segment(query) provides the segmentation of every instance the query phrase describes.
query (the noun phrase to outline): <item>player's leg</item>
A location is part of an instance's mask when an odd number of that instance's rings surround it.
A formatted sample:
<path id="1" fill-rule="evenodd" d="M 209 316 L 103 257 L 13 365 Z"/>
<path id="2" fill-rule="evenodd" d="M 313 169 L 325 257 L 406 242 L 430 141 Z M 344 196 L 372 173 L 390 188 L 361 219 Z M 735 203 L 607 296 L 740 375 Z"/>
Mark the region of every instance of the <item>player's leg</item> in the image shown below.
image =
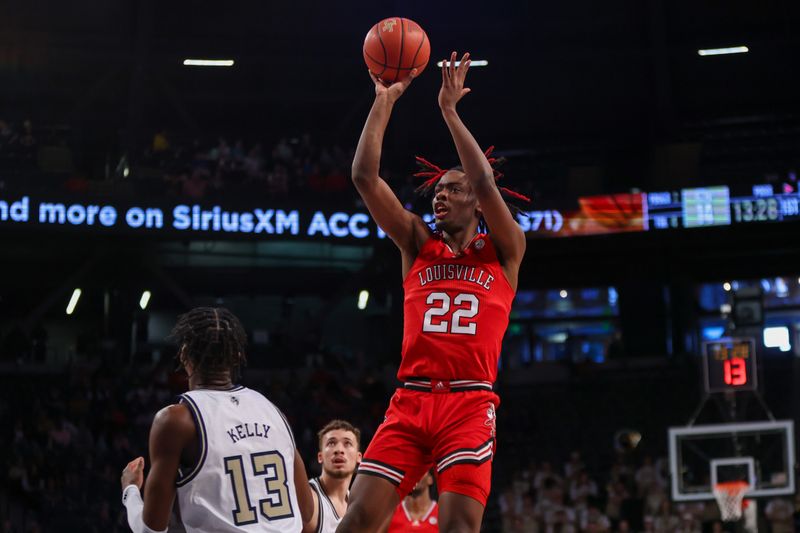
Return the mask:
<path id="1" fill-rule="evenodd" d="M 399 502 L 399 498 L 395 485 L 385 479 L 369 475 L 358 475 L 350 492 L 347 511 L 337 529 L 337 533 L 373 532 L 380 531 L 383 525 L 392 515 Z"/>
<path id="2" fill-rule="evenodd" d="M 431 467 L 432 457 L 423 451 L 423 435 L 417 415 L 421 412 L 423 395 L 404 390 L 398 390 L 393 397 L 386 414 L 385 420 L 379 427 L 363 457 L 350 494 L 347 512 L 337 529 L 338 533 L 362 532 L 377 533 L 389 521 L 402 496 L 408 494 L 425 471 Z"/>
<path id="3" fill-rule="evenodd" d="M 437 478 L 437 483 L 440 491 L 439 500 L 439 527 L 441 532 L 452 533 L 479 533 L 486 502 L 489 494 L 491 481 L 491 461 L 487 461 L 481 464 L 461 464 L 450 467 L 440 473 Z"/>
<path id="4" fill-rule="evenodd" d="M 495 409 L 500 400 L 491 392 L 475 392 L 455 393 L 439 396 L 437 410 L 441 424 L 433 454 L 436 458 L 437 486 L 440 494 L 439 523 L 440 531 L 446 532 L 471 533 L 480 531 L 481 522 L 491 486 L 491 472 L 495 443 Z"/>
<path id="5" fill-rule="evenodd" d="M 439 495 L 439 528 L 440 532 L 449 533 L 479 533 L 485 506 L 471 497 L 451 492 L 446 492 Z"/>

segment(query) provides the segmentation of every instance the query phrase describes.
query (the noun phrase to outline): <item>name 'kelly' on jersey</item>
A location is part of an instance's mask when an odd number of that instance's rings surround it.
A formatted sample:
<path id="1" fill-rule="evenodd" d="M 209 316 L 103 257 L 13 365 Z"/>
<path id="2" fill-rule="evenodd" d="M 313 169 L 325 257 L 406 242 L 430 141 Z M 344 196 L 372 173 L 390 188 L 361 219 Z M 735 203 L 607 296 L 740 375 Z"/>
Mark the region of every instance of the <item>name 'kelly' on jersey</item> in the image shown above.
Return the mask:
<path id="1" fill-rule="evenodd" d="M 434 234 L 422 247 L 403 283 L 404 291 L 404 334 L 401 364 L 397 375 L 401 381 L 416 377 L 446 380 L 468 379 L 495 382 L 502 341 L 508 325 L 511 306 L 515 292 L 506 278 L 491 239 L 485 234 L 478 234 L 461 254 L 454 254 L 438 233 Z"/>
<path id="2" fill-rule="evenodd" d="M 195 390 L 182 394 L 179 400 L 188 406 L 196 424 L 201 449 L 199 461 L 189 469 L 180 471 L 176 482 L 181 518 L 187 533 L 221 533 L 246 531 L 256 533 L 301 532 L 302 524 L 294 483 L 295 444 L 291 431 L 282 413 L 273 404 L 257 391 L 240 386 L 225 390 Z"/>

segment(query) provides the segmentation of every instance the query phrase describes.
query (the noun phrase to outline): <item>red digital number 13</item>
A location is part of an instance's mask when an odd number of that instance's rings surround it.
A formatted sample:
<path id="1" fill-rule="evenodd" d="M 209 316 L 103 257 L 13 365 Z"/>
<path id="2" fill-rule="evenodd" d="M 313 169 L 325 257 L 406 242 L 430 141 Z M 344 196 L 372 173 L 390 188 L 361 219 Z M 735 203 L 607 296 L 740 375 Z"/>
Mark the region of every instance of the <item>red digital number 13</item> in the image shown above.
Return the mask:
<path id="1" fill-rule="evenodd" d="M 745 359 L 739 358 L 732 358 L 724 362 L 724 382 L 728 385 L 738 386 L 746 384 L 748 379 L 746 369 Z"/>

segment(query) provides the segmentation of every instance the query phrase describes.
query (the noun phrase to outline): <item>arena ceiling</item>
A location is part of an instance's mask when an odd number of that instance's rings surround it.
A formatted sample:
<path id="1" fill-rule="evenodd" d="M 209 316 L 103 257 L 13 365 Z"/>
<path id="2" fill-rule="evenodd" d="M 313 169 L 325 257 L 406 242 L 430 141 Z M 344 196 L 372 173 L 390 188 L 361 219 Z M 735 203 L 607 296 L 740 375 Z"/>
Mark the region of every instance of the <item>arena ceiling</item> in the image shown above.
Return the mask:
<path id="1" fill-rule="evenodd" d="M 223 3 L 151 0 L 48 2 L 8 1 L 0 5 L 0 116 L 18 113 L 47 115 L 54 121 L 124 124 L 134 116 L 148 126 L 229 127 L 310 130 L 351 138 L 359 129 L 370 100 L 371 87 L 361 56 L 361 44 L 368 28 L 382 17 L 400 15 L 419 21 L 431 37 L 433 58 L 442 58 L 452 49 L 467 50 L 491 63 L 486 68 L 474 70 L 469 80 L 474 90 L 463 110 L 485 137 L 500 140 L 637 138 L 666 139 L 693 125 L 729 120 L 771 121 L 797 115 L 800 4 L 791 0 L 756 2 L 629 0 L 558 2 L 434 2 L 417 0 L 382 2 L 237 1 Z M 439 136 L 444 132 L 436 108 L 437 74 L 431 65 L 410 92 L 397 119 L 415 137 Z M 232 57 L 237 63 L 232 69 L 191 69 L 180 65 L 185 57 Z M 699 58 L 697 49 L 748 45 L 748 54 Z"/>

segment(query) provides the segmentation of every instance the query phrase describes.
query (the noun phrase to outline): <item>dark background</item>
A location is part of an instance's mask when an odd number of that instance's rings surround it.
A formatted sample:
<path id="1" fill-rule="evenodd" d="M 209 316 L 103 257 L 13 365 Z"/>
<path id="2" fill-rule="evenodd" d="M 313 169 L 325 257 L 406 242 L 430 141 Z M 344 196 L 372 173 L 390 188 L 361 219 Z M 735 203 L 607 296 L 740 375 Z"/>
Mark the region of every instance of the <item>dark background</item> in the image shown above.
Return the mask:
<path id="1" fill-rule="evenodd" d="M 413 155 L 424 155 L 444 166 L 458 163 L 435 100 L 440 80 L 435 63 L 454 49 L 490 63 L 471 70 L 460 113 L 483 146 L 493 144 L 508 158 L 506 182 L 532 196 L 531 209 L 573 202 L 578 196 L 721 185 L 742 189 L 761 183 L 796 188 L 800 158 L 798 2 L 632 1 L 544 3 L 528 2 L 157 2 L 150 0 L 51 2 L 8 1 L 0 5 L 0 118 L 19 136 L 29 119 L 34 145 L 0 142 L 0 200 L 23 193 L 133 202 L 145 197 L 173 203 L 186 197 L 185 184 L 222 138 L 265 149 L 265 178 L 240 183 L 227 175 L 194 200 L 233 206 L 255 201 L 331 211 L 364 209 L 348 182 L 349 161 L 374 94 L 360 51 L 370 25 L 387 16 L 405 16 L 422 24 L 432 42 L 431 63 L 397 104 L 386 138 L 382 172 L 401 197 L 422 214 L 427 206 L 410 195 Z M 164 339 L 177 315 L 195 305 L 226 305 L 243 319 L 252 347 L 244 382 L 262 390 L 289 414 L 311 468 L 314 464 L 313 432 L 333 415 L 353 419 L 370 436 L 391 393 L 402 333 L 399 257 L 391 243 L 136 235 L 2 225 L 0 229 L 0 376 L 6 384 L 0 407 L 4 448 L 0 513 L 5 531 L 111 531 L 122 526 L 115 474 L 133 455 L 144 453 L 151 414 L 184 386 L 173 366 L 174 349 Z M 766 373 L 761 390 L 778 416 L 796 416 L 797 328 L 800 323 L 800 222 L 529 241 L 500 375 L 503 402 L 494 492 L 485 523 L 487 532 L 518 526 L 499 498 L 527 470 L 532 478 L 545 460 L 559 466 L 577 449 L 600 488 L 597 504 L 605 510 L 614 464 L 640 465 L 644 456 L 665 454 L 667 425 L 685 424 L 701 396 L 699 353 L 707 328 L 736 326 L 718 307 L 732 301 L 722 282 L 763 287 L 764 325 L 788 327 L 793 339 L 789 353 L 765 347 L 754 329 Z M 327 171 L 341 187 L 333 193 L 311 189 L 311 170 L 326 150 L 334 155 Z M 295 152 L 286 188 L 263 185 L 283 171 L 273 150 L 284 139 Z M 643 431 L 642 450 L 614 452 L 614 433 L 625 426 Z M 187 57 L 235 58 L 231 69 L 186 68 L 180 63 Z M 748 45 L 748 54 L 700 58 L 698 48 Z M 167 154 L 155 158 L 152 146 L 157 131 L 170 140 Z M 76 286 L 84 292 L 73 316 L 63 311 Z M 360 290 L 371 292 L 367 310 L 355 308 Z M 143 289 L 154 293 L 146 311 L 137 306 Z M 69 445 L 59 445 L 60 431 L 72 435 Z M 641 512 L 626 519 L 642 529 Z"/>

